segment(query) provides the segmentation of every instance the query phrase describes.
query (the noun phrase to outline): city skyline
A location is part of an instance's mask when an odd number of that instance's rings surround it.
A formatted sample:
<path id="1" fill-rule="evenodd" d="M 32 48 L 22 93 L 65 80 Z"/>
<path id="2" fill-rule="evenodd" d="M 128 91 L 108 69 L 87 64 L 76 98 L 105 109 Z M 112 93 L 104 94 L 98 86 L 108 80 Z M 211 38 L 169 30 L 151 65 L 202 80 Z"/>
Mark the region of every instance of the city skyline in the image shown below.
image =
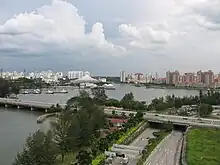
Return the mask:
<path id="1" fill-rule="evenodd" d="M 118 75 L 118 71 L 122 69 L 131 72 L 144 72 L 149 71 L 162 73 L 175 68 L 184 72 L 188 72 L 192 70 L 212 70 L 217 73 L 219 69 L 220 52 L 218 40 L 220 36 L 220 26 L 219 22 L 220 10 L 218 0 L 187 0 L 183 2 L 171 0 L 165 1 L 160 0 L 150 1 L 140 0 L 138 4 L 134 0 L 110 1 L 95 0 L 90 2 L 84 0 L 80 1 L 70 0 L 63 1 L 59 0 L 39 0 L 35 2 L 31 2 L 27 0 L 21 0 L 17 2 L 10 0 L 0 2 L 0 66 L 6 70 L 30 70 L 35 67 L 38 71 L 48 69 L 67 71 L 71 68 L 75 70 L 85 69 L 99 75 Z"/>

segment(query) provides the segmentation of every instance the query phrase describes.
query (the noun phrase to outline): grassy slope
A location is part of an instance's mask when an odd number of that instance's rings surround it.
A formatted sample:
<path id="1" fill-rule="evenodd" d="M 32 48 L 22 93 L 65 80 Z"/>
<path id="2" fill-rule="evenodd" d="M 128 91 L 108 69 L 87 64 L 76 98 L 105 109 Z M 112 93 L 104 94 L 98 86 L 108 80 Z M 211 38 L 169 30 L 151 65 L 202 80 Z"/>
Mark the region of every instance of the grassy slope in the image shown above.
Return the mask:
<path id="1" fill-rule="evenodd" d="M 208 129 L 200 128 L 202 129 L 193 129 L 189 131 L 187 138 L 187 151 L 186 155 L 188 163 L 188 165 L 220 165 L 220 130 Z"/>

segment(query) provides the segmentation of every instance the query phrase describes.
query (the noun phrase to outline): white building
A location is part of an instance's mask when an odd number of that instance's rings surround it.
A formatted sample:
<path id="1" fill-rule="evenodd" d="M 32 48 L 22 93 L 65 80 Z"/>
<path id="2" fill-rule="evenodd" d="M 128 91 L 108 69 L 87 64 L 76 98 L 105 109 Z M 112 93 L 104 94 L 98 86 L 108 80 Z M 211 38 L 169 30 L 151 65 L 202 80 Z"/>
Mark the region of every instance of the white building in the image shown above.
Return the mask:
<path id="1" fill-rule="evenodd" d="M 68 78 L 71 79 L 75 79 L 82 78 L 84 76 L 84 72 L 82 71 L 69 71 L 68 74 Z"/>
<path id="2" fill-rule="evenodd" d="M 120 74 L 120 82 L 126 82 L 126 75 L 125 71 L 121 71 Z"/>
<path id="3" fill-rule="evenodd" d="M 81 71 L 69 71 L 68 74 L 68 78 L 71 79 L 76 79 L 81 78 L 86 75 L 90 76 L 90 72 L 86 71 L 85 72 Z"/>

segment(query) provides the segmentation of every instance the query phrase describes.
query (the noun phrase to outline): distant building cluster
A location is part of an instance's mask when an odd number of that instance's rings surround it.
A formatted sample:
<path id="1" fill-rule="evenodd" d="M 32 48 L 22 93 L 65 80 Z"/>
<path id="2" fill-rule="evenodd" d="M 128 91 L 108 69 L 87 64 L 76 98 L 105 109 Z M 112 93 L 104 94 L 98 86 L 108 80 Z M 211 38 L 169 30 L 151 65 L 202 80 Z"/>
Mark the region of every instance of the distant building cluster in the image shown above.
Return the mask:
<path id="1" fill-rule="evenodd" d="M 209 70 L 204 72 L 200 70 L 201 71 L 195 72 L 197 73 L 192 72 L 184 73 L 185 74 L 180 74 L 179 71 L 178 71 L 171 72 L 171 71 L 166 72 L 166 83 L 169 84 L 173 84 L 176 86 L 181 86 L 198 87 L 211 87 L 213 88 L 220 87 L 220 74 L 216 75 L 214 75 L 213 71 Z"/>
<path id="2" fill-rule="evenodd" d="M 165 77 L 159 77 L 158 73 L 152 74 L 135 73 L 131 73 L 127 74 L 125 71 L 121 71 L 120 74 L 120 81 L 123 83 L 145 83 L 164 84 L 168 84 L 177 86 L 182 87 L 195 87 L 204 88 L 202 87 L 211 88 L 216 88 L 220 87 L 220 73 L 215 75 L 212 70 L 205 71 L 201 71 L 201 70 L 197 72 L 189 72 L 181 74 L 179 71 L 167 71 Z"/>
<path id="3" fill-rule="evenodd" d="M 19 78 L 24 78 L 35 79 L 39 78 L 46 82 L 47 83 L 51 83 L 60 81 L 58 80 L 64 78 L 66 78 L 65 77 L 63 72 L 53 72 L 52 70 L 37 72 L 38 71 L 28 73 L 24 70 L 23 72 L 16 72 L 18 71 L 8 72 L 9 71 L 3 72 L 5 71 L 1 70 L 0 77 L 3 78 L 14 80 L 18 79 Z M 67 76 L 70 80 L 75 79 L 81 78 L 85 75 L 90 75 L 90 74 L 87 70 L 86 72 L 80 71 L 68 71 Z"/>
<path id="4" fill-rule="evenodd" d="M 159 73 L 155 73 L 155 75 L 150 74 L 136 73 L 132 73 L 126 74 L 126 72 L 125 71 L 121 71 L 120 74 L 120 81 L 123 83 L 155 83 L 157 84 L 166 83 L 166 79 L 164 78 L 160 78 L 158 74 Z"/>

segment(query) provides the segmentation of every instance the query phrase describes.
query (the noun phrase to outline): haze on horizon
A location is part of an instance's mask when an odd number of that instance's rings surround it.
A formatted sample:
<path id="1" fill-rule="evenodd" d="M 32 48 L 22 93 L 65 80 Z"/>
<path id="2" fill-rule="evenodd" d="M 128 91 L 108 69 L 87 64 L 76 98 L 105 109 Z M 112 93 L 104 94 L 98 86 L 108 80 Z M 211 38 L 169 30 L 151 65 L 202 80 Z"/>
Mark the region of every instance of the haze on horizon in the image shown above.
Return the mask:
<path id="1" fill-rule="evenodd" d="M 134 0 L 113 0 L 109 1 L 97 0 L 90 1 L 86 0 L 69 0 L 65 1 L 61 0 L 39 0 L 35 1 L 25 0 L 13 1 L 15 0 L 0 0 L 0 68 L 7 70 L 35 69 L 40 70 L 50 68 L 56 70 L 66 71 L 70 69 L 77 70 L 88 70 L 96 74 L 118 74 L 122 69 L 128 72 L 154 72 L 163 73 L 168 70 L 193 71 L 211 69 L 216 72 L 220 71 L 219 67 L 220 53 L 219 45 L 220 31 L 220 0 L 156 0 L 152 1 L 146 0 L 139 0 L 138 3 Z"/>

